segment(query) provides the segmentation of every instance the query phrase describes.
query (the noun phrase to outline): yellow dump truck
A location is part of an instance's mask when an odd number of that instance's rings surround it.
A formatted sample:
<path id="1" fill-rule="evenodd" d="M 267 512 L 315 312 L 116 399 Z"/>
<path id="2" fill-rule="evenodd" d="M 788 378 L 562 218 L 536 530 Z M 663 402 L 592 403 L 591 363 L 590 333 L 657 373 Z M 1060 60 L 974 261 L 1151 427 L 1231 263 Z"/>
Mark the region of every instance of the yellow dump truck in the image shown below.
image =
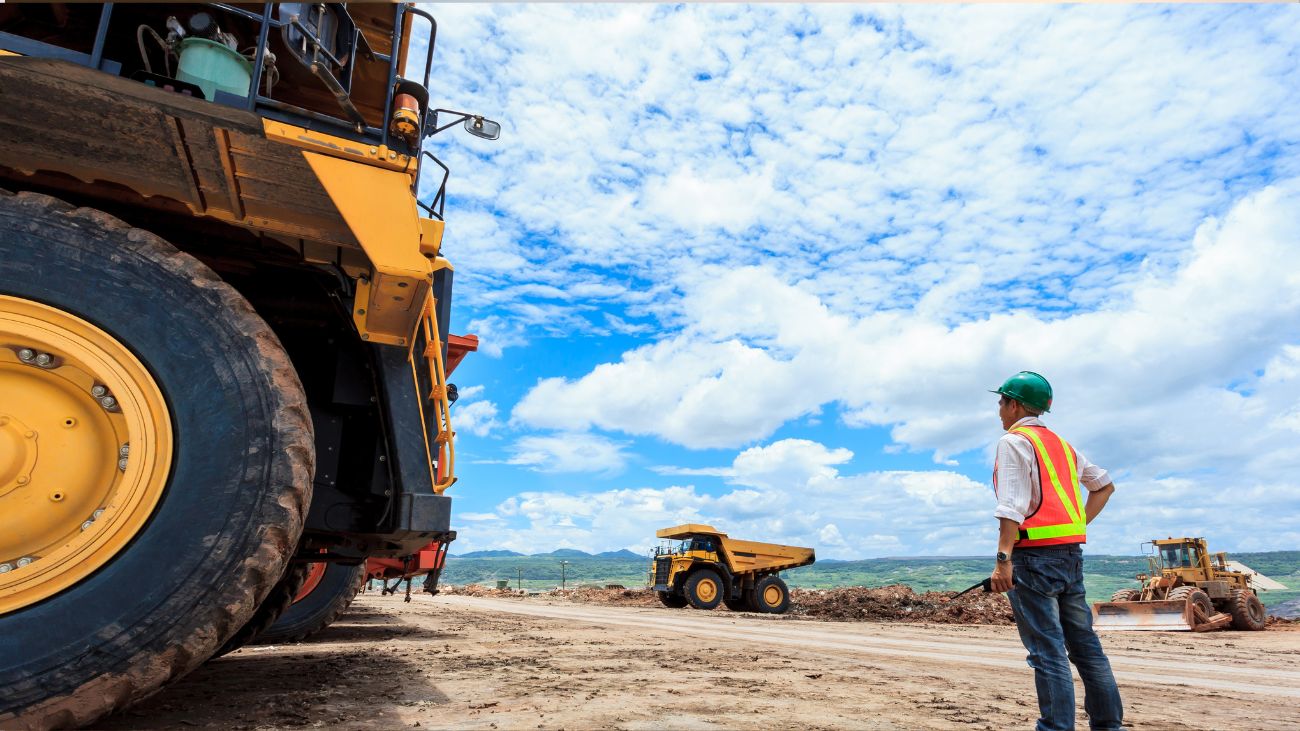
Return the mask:
<path id="1" fill-rule="evenodd" d="M 685 524 L 657 531 L 658 538 L 680 543 L 656 551 L 653 563 L 653 587 L 664 606 L 679 608 L 688 604 L 698 609 L 712 610 L 721 602 L 734 611 L 753 611 L 765 613 L 784 613 L 790 604 L 788 587 L 777 572 L 814 564 L 815 550 L 811 548 L 737 540 L 711 526 L 703 524 Z"/>
<path id="2" fill-rule="evenodd" d="M 374 558 L 410 556 L 451 541 L 449 488 L 456 479 L 450 411 L 452 263 L 442 252 L 448 168 L 423 144 L 456 124 L 480 139 L 496 139 L 500 125 L 477 115 L 440 109 L 430 91 L 436 23 L 426 11 L 409 4 L 345 3 L 0 3 L 0 690 L 0 728 L 81 727 L 152 694 L 220 652 L 230 651 L 273 623 L 302 589 L 312 562 L 355 568 Z"/>
<path id="3" fill-rule="evenodd" d="M 1125 630 L 1206 631 L 1230 626 L 1239 630 L 1263 630 L 1267 616 L 1254 585 L 1261 582 L 1276 584 L 1243 566 L 1227 560 L 1225 553 L 1208 554 L 1205 538 L 1171 538 L 1151 541 L 1148 572 L 1135 576 L 1142 584 L 1140 588 L 1127 588 L 1116 591 L 1109 602 L 1098 602 L 1093 605 L 1094 625 L 1102 630 Z"/>

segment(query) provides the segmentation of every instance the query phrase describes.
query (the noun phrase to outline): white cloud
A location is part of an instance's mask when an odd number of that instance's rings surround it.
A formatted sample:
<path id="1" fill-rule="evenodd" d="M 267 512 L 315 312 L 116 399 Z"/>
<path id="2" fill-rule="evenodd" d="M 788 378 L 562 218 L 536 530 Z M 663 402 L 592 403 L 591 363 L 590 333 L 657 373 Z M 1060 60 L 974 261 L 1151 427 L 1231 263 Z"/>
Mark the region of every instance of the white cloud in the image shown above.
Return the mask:
<path id="1" fill-rule="evenodd" d="M 816 296 L 760 267 L 713 273 L 694 286 L 683 305 L 689 323 L 680 333 L 631 351 L 581 377 L 543 379 L 517 404 L 512 418 L 529 426 L 570 429 L 598 428 L 653 435 L 689 447 L 738 446 L 770 435 L 778 426 L 835 402 L 850 425 L 889 425 L 898 444 L 933 452 L 939 461 L 989 443 L 997 434 L 987 389 L 1024 367 L 1046 373 L 1058 389 L 1053 419 L 1085 449 L 1105 454 L 1112 463 L 1147 473 L 1258 461 L 1265 443 L 1300 461 L 1300 452 L 1259 417 L 1280 415 L 1300 397 L 1300 379 L 1290 344 L 1300 337 L 1300 184 L 1275 185 L 1243 201 L 1222 219 L 1205 222 L 1181 266 L 1165 276 L 1150 274 L 1097 311 L 1053 317 L 1017 310 L 948 325 L 922 312 L 881 312 L 859 318 L 835 313 Z M 1249 395 L 1230 389 L 1232 380 L 1250 387 Z"/>
<path id="2" fill-rule="evenodd" d="M 917 306 L 940 319 L 1000 312 L 1012 307 L 1092 308 L 1143 275 L 1143 258 L 1155 272 L 1173 265 L 1198 219 L 1273 179 L 1300 175 L 1300 158 L 1288 152 L 1300 139 L 1300 105 L 1293 94 L 1300 18 L 1283 8 L 1012 7 L 694 6 L 503 6 L 441 5 L 437 91 L 450 107 L 478 109 L 503 120 L 506 132 L 498 143 L 442 134 L 429 145 L 452 165 L 447 251 L 458 263 L 460 305 L 507 335 L 492 350 L 538 336 L 564 337 L 604 318 L 582 310 L 582 295 L 552 303 L 545 314 L 564 324 L 535 329 L 537 302 L 579 283 L 611 290 L 604 301 L 630 307 L 640 290 L 667 293 L 652 307 L 669 322 L 680 313 L 672 303 L 702 266 L 769 265 L 842 314 Z"/>
<path id="3" fill-rule="evenodd" d="M 491 401 L 484 400 L 458 406 L 453 410 L 452 421 L 455 431 L 469 433 L 480 437 L 487 436 L 495 429 L 501 425 L 497 419 L 498 411 L 497 406 Z"/>
<path id="4" fill-rule="evenodd" d="M 621 471 L 626 463 L 625 445 L 597 435 L 585 433 L 562 433 L 546 436 L 527 436 L 518 440 L 513 447 L 514 456 L 508 460 L 508 464 L 526 467 L 536 472 L 559 473 L 587 472 L 611 474 Z"/>
<path id="5" fill-rule="evenodd" d="M 930 554 L 983 554 L 996 536 L 992 493 L 987 487 L 950 471 L 890 471 L 841 476 L 833 466 L 847 462 L 853 454 L 808 440 L 785 440 L 741 452 L 724 474 L 739 487 L 715 496 L 693 487 L 620 489 L 592 492 L 526 492 L 501 502 L 493 514 L 515 522 L 479 535 L 468 525 L 459 538 L 475 548 L 487 546 L 523 551 L 525 546 L 567 546 L 593 551 L 631 547 L 643 551 L 654 544 L 653 530 L 686 522 L 708 523 L 738 537 L 816 547 L 822 557 L 849 558 L 909 551 Z"/>

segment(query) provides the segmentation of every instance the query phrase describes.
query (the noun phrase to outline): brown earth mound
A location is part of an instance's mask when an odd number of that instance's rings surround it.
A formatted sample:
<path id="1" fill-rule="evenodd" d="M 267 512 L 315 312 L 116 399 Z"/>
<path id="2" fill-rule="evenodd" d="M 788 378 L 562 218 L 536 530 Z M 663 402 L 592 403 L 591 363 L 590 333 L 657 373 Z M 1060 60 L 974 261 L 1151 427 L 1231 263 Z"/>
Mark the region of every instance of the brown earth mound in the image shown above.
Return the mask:
<path id="1" fill-rule="evenodd" d="M 819 619 L 837 621 L 886 621 L 925 622 L 945 624 L 984 624 L 1007 625 L 1014 623 L 1011 608 L 1004 595 L 973 592 L 954 600 L 952 592 L 928 592 L 918 595 L 907 585 L 891 585 L 877 588 L 855 587 L 820 590 L 793 589 L 791 593 L 792 605 L 789 613 Z"/>
<path id="2" fill-rule="evenodd" d="M 832 621 L 884 621 L 1005 625 L 1014 624 L 1011 608 L 1004 595 L 973 592 L 954 600 L 952 592 L 927 592 L 919 594 L 906 585 L 892 585 L 876 588 L 856 587 L 829 589 L 792 589 L 789 616 Z M 580 603 L 625 606 L 660 606 L 653 591 L 646 589 L 620 589 L 578 588 L 545 592 L 541 596 Z M 525 594 L 515 590 L 470 585 L 444 587 L 441 591 L 453 595 L 524 599 Z"/>
<path id="3" fill-rule="evenodd" d="M 497 589 L 474 584 L 458 586 L 454 585 L 443 585 L 439 587 L 439 594 L 458 596 L 505 598 L 522 598 L 525 593 L 512 589 Z"/>

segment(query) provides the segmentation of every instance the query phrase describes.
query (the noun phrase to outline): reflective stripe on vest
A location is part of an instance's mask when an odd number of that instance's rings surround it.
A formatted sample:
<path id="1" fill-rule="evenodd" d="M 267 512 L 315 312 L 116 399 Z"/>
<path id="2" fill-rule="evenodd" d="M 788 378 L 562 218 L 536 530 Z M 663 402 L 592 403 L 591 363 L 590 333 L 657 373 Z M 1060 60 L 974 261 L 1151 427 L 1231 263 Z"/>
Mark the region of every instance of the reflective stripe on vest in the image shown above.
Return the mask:
<path id="1" fill-rule="evenodd" d="M 1039 466 L 1039 484 L 1041 500 L 1039 508 L 1021 524 L 1016 547 L 1022 547 L 1083 543 L 1086 539 L 1086 515 L 1082 488 L 1079 480 L 1074 452 L 1068 443 L 1045 427 L 1037 426 L 1023 426 L 1010 430 L 1027 438 L 1032 443 Z"/>

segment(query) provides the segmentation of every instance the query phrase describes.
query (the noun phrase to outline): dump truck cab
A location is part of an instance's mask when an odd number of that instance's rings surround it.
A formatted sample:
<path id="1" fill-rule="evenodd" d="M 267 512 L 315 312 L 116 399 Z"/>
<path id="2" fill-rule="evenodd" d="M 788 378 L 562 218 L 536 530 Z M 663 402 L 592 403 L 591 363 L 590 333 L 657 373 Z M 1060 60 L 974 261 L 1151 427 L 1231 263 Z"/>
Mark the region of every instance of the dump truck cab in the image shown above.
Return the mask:
<path id="1" fill-rule="evenodd" d="M 653 561 L 651 582 L 662 603 L 670 607 L 683 607 L 688 604 L 699 609 L 712 609 L 721 603 L 733 610 L 781 613 L 789 608 L 789 589 L 778 572 L 815 563 L 815 551 L 810 548 L 737 540 L 707 524 L 685 524 L 656 531 L 657 538 L 678 542 L 657 548 Z"/>

